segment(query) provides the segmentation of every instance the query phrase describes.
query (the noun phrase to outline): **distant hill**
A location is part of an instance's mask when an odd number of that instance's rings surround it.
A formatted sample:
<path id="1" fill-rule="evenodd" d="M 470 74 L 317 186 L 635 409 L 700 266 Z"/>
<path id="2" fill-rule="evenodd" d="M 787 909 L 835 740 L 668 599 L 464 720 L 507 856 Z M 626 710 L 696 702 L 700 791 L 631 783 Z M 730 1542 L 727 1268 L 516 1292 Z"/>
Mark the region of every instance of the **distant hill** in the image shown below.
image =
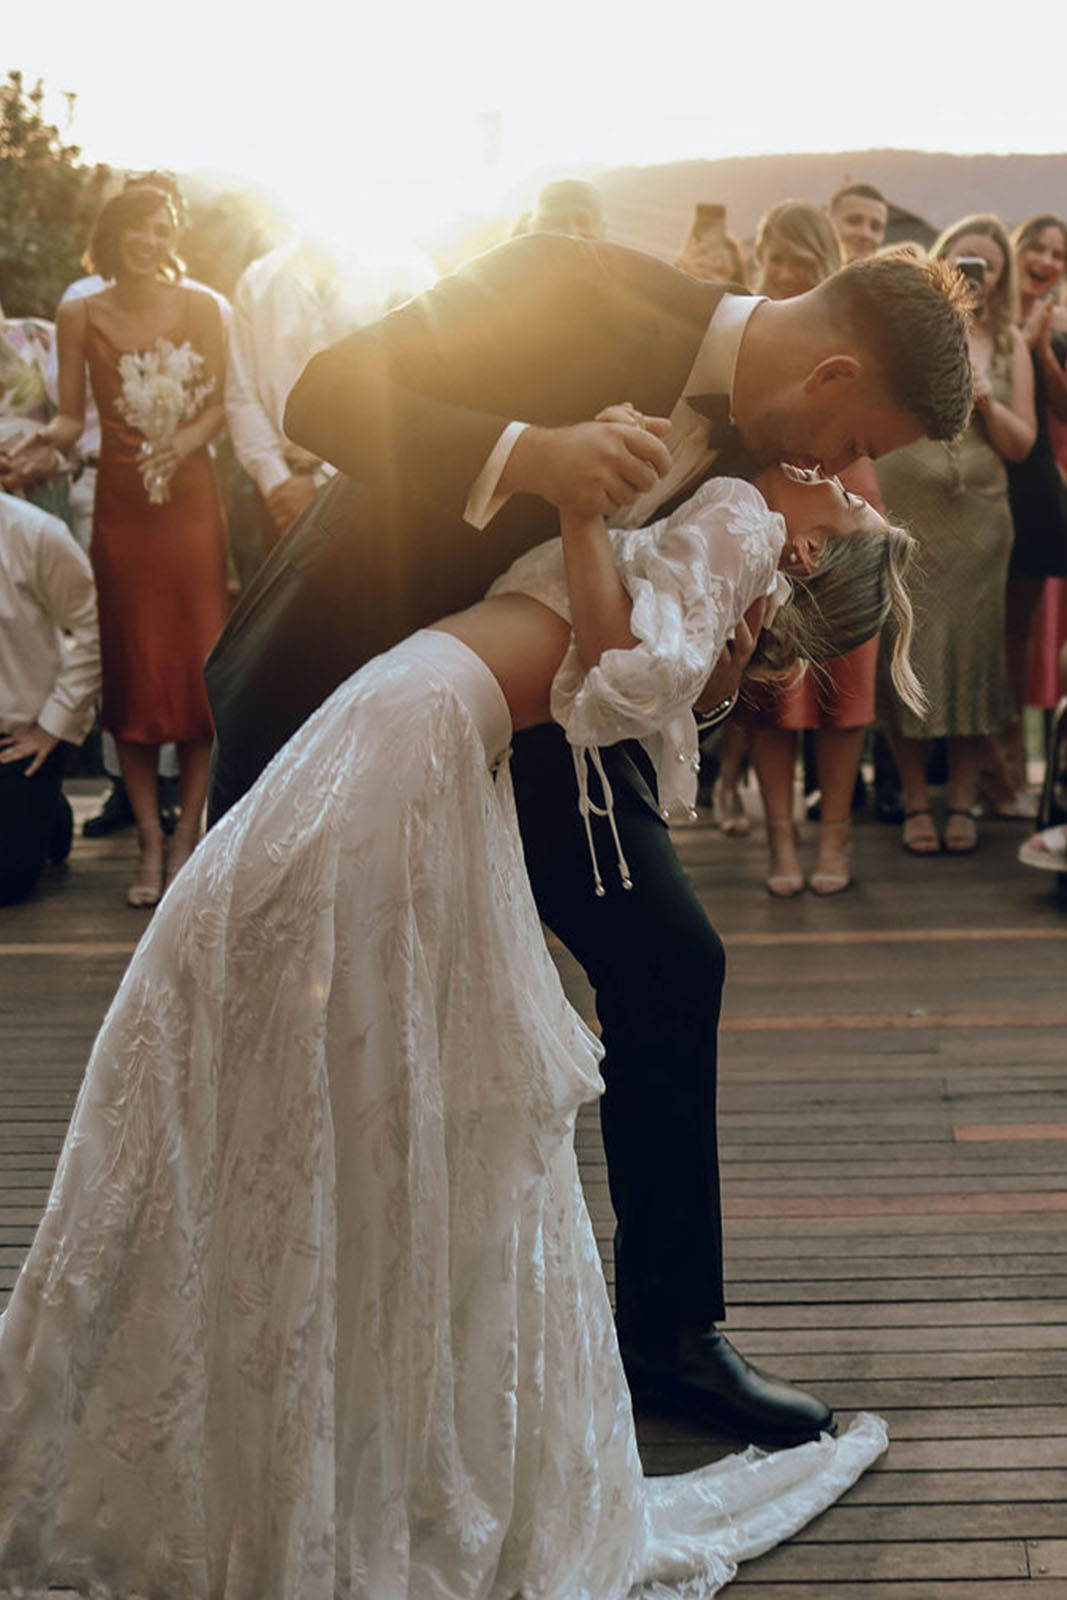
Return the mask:
<path id="1" fill-rule="evenodd" d="M 859 152 L 772 155 L 606 169 L 588 175 L 603 189 L 610 236 L 619 242 L 671 260 L 677 253 L 688 230 L 693 205 L 699 201 L 725 203 L 729 230 L 741 239 L 751 237 L 761 213 L 780 200 L 792 198 L 823 204 L 844 180 L 872 182 L 896 204 L 928 220 L 938 230 L 972 211 L 994 211 L 1009 225 L 1043 210 L 1067 215 L 1067 155 L 966 156 L 898 150 L 871 150 Z"/>

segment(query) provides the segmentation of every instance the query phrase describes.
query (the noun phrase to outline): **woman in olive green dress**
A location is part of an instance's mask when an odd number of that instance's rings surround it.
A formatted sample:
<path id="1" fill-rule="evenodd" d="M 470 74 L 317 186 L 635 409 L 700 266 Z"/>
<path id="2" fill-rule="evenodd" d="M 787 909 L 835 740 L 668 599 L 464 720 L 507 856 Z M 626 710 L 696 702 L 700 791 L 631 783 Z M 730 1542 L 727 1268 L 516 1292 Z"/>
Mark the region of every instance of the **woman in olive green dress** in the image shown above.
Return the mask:
<path id="1" fill-rule="evenodd" d="M 977 846 L 977 828 L 973 815 L 978 769 L 988 738 L 1010 722 L 1011 708 L 1004 649 L 1005 590 L 1013 537 L 1005 462 L 1025 459 L 1036 437 L 1032 370 L 1028 352 L 1014 324 L 1017 298 L 1014 261 L 1003 225 L 992 215 L 966 217 L 941 235 L 930 254 L 966 268 L 974 283 L 974 318 L 970 339 L 976 404 L 967 431 L 951 445 L 924 440 L 891 454 L 878 464 L 878 477 L 888 516 L 907 525 L 920 544 L 920 571 L 912 586 L 917 626 L 912 658 L 930 705 L 920 717 L 901 704 L 880 672 L 879 708 L 901 776 L 905 803 L 904 846 L 914 854 L 968 853 Z M 926 741 L 935 736 L 948 738 L 947 818 L 942 838 L 931 812 L 926 773 Z"/>

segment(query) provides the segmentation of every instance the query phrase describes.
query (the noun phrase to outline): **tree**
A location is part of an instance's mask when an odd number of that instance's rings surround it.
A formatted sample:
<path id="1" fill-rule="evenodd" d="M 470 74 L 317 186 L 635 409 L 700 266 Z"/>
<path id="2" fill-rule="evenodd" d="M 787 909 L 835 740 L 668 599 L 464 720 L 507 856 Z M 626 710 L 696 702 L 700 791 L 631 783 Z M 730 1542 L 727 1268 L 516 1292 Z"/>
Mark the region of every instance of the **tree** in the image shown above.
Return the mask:
<path id="1" fill-rule="evenodd" d="M 46 120 L 43 109 L 45 89 L 41 81 L 27 89 L 21 73 L 13 70 L 0 85 L 0 268 L 0 305 L 6 315 L 52 318 L 65 285 L 80 274 L 80 261 L 109 176 L 107 167 L 83 164 L 79 147 L 65 143 L 60 130 Z"/>

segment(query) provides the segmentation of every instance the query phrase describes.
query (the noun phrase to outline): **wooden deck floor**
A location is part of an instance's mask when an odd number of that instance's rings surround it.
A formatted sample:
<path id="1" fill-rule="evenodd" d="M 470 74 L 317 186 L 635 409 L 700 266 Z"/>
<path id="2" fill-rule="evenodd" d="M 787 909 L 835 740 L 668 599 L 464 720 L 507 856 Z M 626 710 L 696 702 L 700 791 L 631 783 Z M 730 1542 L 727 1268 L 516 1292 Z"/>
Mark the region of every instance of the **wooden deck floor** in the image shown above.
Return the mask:
<path id="1" fill-rule="evenodd" d="M 1015 868 L 1018 827 L 990 823 L 976 857 L 921 862 L 903 854 L 892 831 L 867 822 L 858 829 L 855 888 L 834 900 L 772 901 L 761 886 L 762 842 L 726 840 L 702 823 L 679 834 L 680 850 L 728 947 L 730 967 L 723 1041 L 722 1114 L 731 1335 L 745 1354 L 820 1394 L 843 1414 L 870 1408 L 886 1417 L 893 1442 L 886 1460 L 787 1547 L 741 1569 L 737 1594 L 760 1600 L 1067 1600 L 1067 920 L 1043 875 Z M 89 1045 L 142 924 L 120 901 L 133 843 L 78 840 L 70 867 L 50 873 L 35 900 L 0 913 L 0 1299 L 5 1299 L 42 1207 Z M 666 1420 L 646 1419 L 640 1431 L 648 1471 L 683 1470 L 722 1452 L 712 1441 Z M 605 1253 L 610 1221 L 595 1112 L 587 1112 L 579 1132 L 586 1187 Z M 572 998 L 587 1010 L 585 983 L 565 952 L 556 952 Z"/>

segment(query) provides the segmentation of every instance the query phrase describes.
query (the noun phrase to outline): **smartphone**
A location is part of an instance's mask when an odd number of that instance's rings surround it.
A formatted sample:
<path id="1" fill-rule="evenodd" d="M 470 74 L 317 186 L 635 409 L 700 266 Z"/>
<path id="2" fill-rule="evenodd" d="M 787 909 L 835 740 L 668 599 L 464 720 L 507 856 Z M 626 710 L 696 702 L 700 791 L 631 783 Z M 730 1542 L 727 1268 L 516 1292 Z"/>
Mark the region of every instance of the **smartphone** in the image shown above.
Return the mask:
<path id="1" fill-rule="evenodd" d="M 690 239 L 706 242 L 723 240 L 726 233 L 726 208 L 724 204 L 710 203 L 697 203 L 694 208 L 693 220 L 690 230 Z"/>
<path id="2" fill-rule="evenodd" d="M 975 256 L 965 256 L 957 258 L 955 265 L 960 274 L 968 281 L 980 289 L 984 287 L 987 265 L 983 258 Z"/>

